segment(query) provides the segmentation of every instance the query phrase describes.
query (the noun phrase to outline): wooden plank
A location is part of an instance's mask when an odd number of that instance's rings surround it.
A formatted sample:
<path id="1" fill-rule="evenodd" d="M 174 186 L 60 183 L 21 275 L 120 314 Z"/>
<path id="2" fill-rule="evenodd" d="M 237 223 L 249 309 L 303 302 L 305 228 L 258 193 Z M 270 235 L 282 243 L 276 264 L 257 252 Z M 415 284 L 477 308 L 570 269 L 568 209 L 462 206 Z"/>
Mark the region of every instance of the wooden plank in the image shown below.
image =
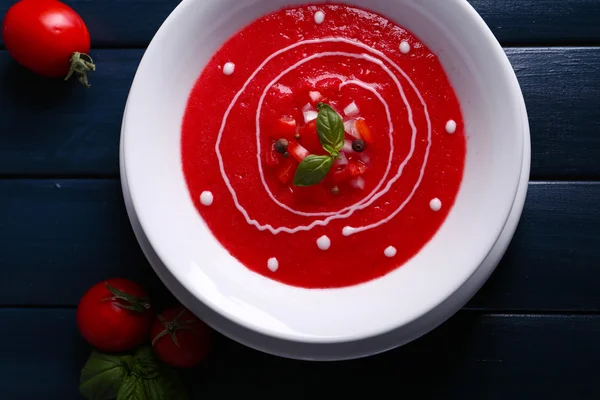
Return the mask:
<path id="1" fill-rule="evenodd" d="M 2 267 L 0 271 L 0 291 L 7 288 L 11 295 L 4 296 L 0 294 L 0 305 L 76 305 L 80 296 L 93 284 L 108 277 L 121 276 L 137 280 L 152 291 L 157 290 L 162 295 L 165 291 L 144 257 L 131 230 L 124 206 L 119 182 L 115 180 L 5 180 L 0 182 L 0 234 L 3 252 Z"/>
<path id="2" fill-rule="evenodd" d="M 347 395 L 369 391 L 370 395 L 392 389 L 417 390 L 421 397 L 459 399 L 472 398 L 499 399 L 513 398 L 590 399 L 600 396 L 600 388 L 595 381 L 597 361 L 600 354 L 598 339 L 600 332 L 600 316 L 526 315 L 490 315 L 461 312 L 444 325 L 426 336 L 401 348 L 365 359 L 331 363 L 314 363 L 283 359 L 257 352 L 217 335 L 212 354 L 201 366 L 180 373 L 192 399 L 217 398 L 235 398 L 239 396 L 258 395 L 262 398 L 280 398 L 282 389 L 293 399 L 320 398 L 326 394 Z M 74 310 L 1 309 L 0 318 L 10 328 L 0 331 L 0 371 L 0 384 L 4 398 L 13 400 L 38 398 L 51 399 L 78 399 L 78 377 L 90 350 L 76 330 Z"/>
<path id="3" fill-rule="evenodd" d="M 468 0 L 479 13 L 503 45 L 576 45 L 597 43 L 600 39 L 600 33 L 595 22 L 600 18 L 600 8 L 595 0 L 484 0 Z"/>
<path id="4" fill-rule="evenodd" d="M 2 123 L 0 139 L 0 174 L 38 174 L 42 175 L 57 174 L 66 175 L 77 174 L 96 175 L 109 174 L 115 176 L 118 172 L 118 150 L 122 115 L 130 85 L 137 66 L 142 56 L 142 51 L 115 51 L 95 51 L 94 56 L 99 68 L 91 78 L 93 87 L 87 90 L 75 82 L 64 83 L 61 79 L 53 80 L 36 76 L 21 68 L 12 61 L 5 50 L 0 52 L 0 119 Z"/>
<path id="5" fill-rule="evenodd" d="M 0 180 L 0 240 L 3 258 L 0 274 L 0 305 L 8 306 L 31 305 L 51 305 L 74 306 L 86 289 L 97 281 L 119 275 L 139 280 L 159 299 L 165 298 L 165 290 L 147 264 L 135 240 L 125 212 L 118 180 Z M 600 229 L 600 183 L 538 183 L 531 185 L 524 215 L 516 236 L 503 262 L 483 289 L 469 304 L 469 308 L 489 310 L 561 310 L 600 311 L 600 292 L 596 289 L 600 276 Z"/>
<path id="6" fill-rule="evenodd" d="M 600 16 L 600 10 L 595 0 L 469 0 L 490 27 L 501 43 L 509 45 L 568 44 L 595 43 L 600 42 L 600 33 L 596 27 Z M 149 42 L 164 20 L 177 5 L 180 0 L 130 0 L 126 2 L 118 0 L 91 1 L 81 0 L 64 0 L 82 16 L 89 28 L 95 47 L 145 47 Z M 0 0 L 0 16 L 4 13 L 15 0 Z"/>
<path id="7" fill-rule="evenodd" d="M 142 54 L 142 50 L 98 50 L 93 54 L 98 64 L 98 70 L 92 77 L 93 87 L 89 90 L 55 81 L 36 77 L 16 66 L 5 52 L 0 51 L 0 119 L 3 123 L 0 138 L 0 176 L 118 176 L 118 145 L 122 115 L 129 87 Z M 537 179 L 591 179 L 600 177 L 600 137 L 597 133 L 600 129 L 597 112 L 600 101 L 600 80 L 593 79 L 600 67 L 600 48 L 552 48 L 548 49 L 510 48 L 507 52 L 517 72 L 526 100 L 530 117 L 533 145 L 532 178 Z"/>
<path id="8" fill-rule="evenodd" d="M 596 117 L 600 102 L 600 82 L 591 78 L 598 75 L 600 68 L 600 48 L 548 48 L 544 49 L 520 48 L 514 48 L 506 50 L 520 83 L 525 99 L 529 115 L 532 143 L 532 177 L 544 179 L 586 179 L 595 178 L 600 175 L 600 137 L 597 133 L 600 128 L 600 120 Z"/>
<path id="9" fill-rule="evenodd" d="M 600 183 L 531 183 L 524 212 L 515 236 L 501 263 L 489 281 L 468 305 L 469 308 L 511 310 L 581 310 L 600 311 L 600 295 L 596 283 L 600 274 L 600 202 Z"/>

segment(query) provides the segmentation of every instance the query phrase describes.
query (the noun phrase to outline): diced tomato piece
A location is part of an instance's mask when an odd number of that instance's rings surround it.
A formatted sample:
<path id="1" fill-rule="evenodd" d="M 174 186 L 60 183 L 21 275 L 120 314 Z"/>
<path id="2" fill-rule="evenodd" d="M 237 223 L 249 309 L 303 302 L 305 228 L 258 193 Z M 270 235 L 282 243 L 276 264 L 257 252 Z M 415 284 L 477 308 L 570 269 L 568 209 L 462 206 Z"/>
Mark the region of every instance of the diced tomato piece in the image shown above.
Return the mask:
<path id="1" fill-rule="evenodd" d="M 295 140 L 295 135 L 297 131 L 297 124 L 294 118 L 290 116 L 283 116 L 277 120 L 273 129 L 273 135 L 275 136 L 276 140 L 280 138 L 284 138 L 290 141 Z"/>
<path id="2" fill-rule="evenodd" d="M 277 177 L 281 183 L 286 184 L 291 180 L 295 173 L 296 168 L 297 164 L 293 159 L 287 158 L 282 161 L 276 173 Z"/>
<path id="3" fill-rule="evenodd" d="M 300 144 L 297 142 L 291 142 L 288 146 L 288 153 L 299 162 L 300 162 L 310 154 L 310 152 Z"/>
<path id="4" fill-rule="evenodd" d="M 360 160 L 359 160 L 354 159 L 350 160 L 347 166 L 348 172 L 351 177 L 355 177 L 360 176 L 364 174 L 368 168 L 368 167 L 365 163 Z"/>
<path id="5" fill-rule="evenodd" d="M 313 120 L 299 129 L 300 138 L 299 142 L 309 151 L 312 153 L 323 153 L 323 149 L 318 137 L 316 127 L 316 120 Z"/>
<path id="6" fill-rule="evenodd" d="M 328 176 L 328 177 L 331 182 L 335 184 L 341 184 L 346 182 L 350 180 L 351 177 L 347 165 L 346 165 L 335 168 L 333 171 L 332 170 Z"/>
<path id="7" fill-rule="evenodd" d="M 374 139 L 371 131 L 364 119 L 360 118 L 356 120 L 355 128 L 361 137 L 366 143 L 371 144 L 374 142 Z"/>
<path id="8" fill-rule="evenodd" d="M 281 163 L 280 162 L 281 155 L 275 151 L 275 144 L 273 143 L 270 148 L 270 149 L 266 151 L 265 160 L 267 165 L 272 168 L 277 166 Z"/>

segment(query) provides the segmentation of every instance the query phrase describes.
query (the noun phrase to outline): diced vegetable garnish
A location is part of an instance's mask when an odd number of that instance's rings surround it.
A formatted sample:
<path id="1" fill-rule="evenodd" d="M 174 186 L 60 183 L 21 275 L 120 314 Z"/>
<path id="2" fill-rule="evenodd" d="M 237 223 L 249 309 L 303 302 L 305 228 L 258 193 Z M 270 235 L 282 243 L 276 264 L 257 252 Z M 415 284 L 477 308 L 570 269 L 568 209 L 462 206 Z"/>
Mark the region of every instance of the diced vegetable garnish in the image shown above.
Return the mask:
<path id="1" fill-rule="evenodd" d="M 270 167 L 275 167 L 279 165 L 281 155 L 276 152 L 275 148 L 275 144 L 272 144 L 271 146 L 266 152 L 265 160 L 267 165 Z"/>
<path id="2" fill-rule="evenodd" d="M 351 178 L 348 170 L 347 166 L 342 166 L 338 167 L 334 167 L 330 173 L 328 178 L 329 178 L 332 183 L 336 184 L 340 184 L 346 182 Z"/>
<path id="3" fill-rule="evenodd" d="M 359 115 L 360 113 L 360 111 L 358 107 L 354 101 L 353 102 L 346 106 L 343 111 L 344 111 L 344 114 L 349 117 L 355 117 Z"/>
<path id="4" fill-rule="evenodd" d="M 344 142 L 344 147 L 343 145 L 342 151 L 348 153 L 352 153 L 353 151 L 352 145 L 352 141 L 346 139 Z"/>
<path id="5" fill-rule="evenodd" d="M 347 168 L 350 175 L 350 176 L 355 177 L 359 176 L 364 174 L 368 168 L 368 167 L 365 163 L 360 160 L 353 159 L 349 161 Z"/>
<path id="6" fill-rule="evenodd" d="M 297 129 L 297 124 L 293 117 L 288 116 L 284 116 L 279 118 L 275 125 L 273 134 L 270 136 L 274 136 L 276 139 L 283 138 L 287 139 L 289 141 L 294 140 Z"/>
<path id="7" fill-rule="evenodd" d="M 300 162 L 310 154 L 309 151 L 297 142 L 293 142 L 288 145 L 288 153 L 299 162 Z"/>
<path id="8" fill-rule="evenodd" d="M 299 129 L 300 138 L 300 142 L 309 152 L 313 153 L 322 154 L 323 152 L 323 148 L 318 137 L 316 127 L 316 120 L 313 120 Z"/>
<path id="9" fill-rule="evenodd" d="M 360 118 L 356 120 L 356 130 L 360 136 L 360 138 L 364 140 L 366 143 L 371 144 L 374 142 L 374 139 L 371 131 L 364 119 Z"/>
<path id="10" fill-rule="evenodd" d="M 344 129 L 346 133 L 355 138 L 359 139 L 361 138 L 356 129 L 356 120 L 352 119 L 345 122 L 344 123 Z"/>
<path id="11" fill-rule="evenodd" d="M 291 181 L 295 173 L 297 163 L 293 160 L 289 158 L 283 160 L 276 173 L 277 177 L 281 183 L 286 184 Z"/>
<path id="12" fill-rule="evenodd" d="M 312 104 L 308 103 L 306 103 L 302 108 L 302 112 L 310 111 L 314 111 L 314 108 Z"/>
<path id="13" fill-rule="evenodd" d="M 311 121 L 316 120 L 318 116 L 318 112 L 313 110 L 303 111 L 304 121 L 306 123 L 307 123 Z"/>
<path id="14" fill-rule="evenodd" d="M 341 151 L 339 159 L 337 157 L 334 162 L 334 167 L 339 166 L 344 166 L 348 164 L 348 159 L 343 151 L 342 153 Z"/>
<path id="15" fill-rule="evenodd" d="M 355 188 L 358 189 L 363 190 L 365 187 L 365 182 L 364 178 L 363 178 L 359 176 L 360 177 L 358 177 L 350 182 L 350 185 Z"/>
<path id="16" fill-rule="evenodd" d="M 309 94 L 309 96 L 313 105 L 314 105 L 323 100 L 324 97 L 322 95 L 319 91 L 310 91 Z"/>
<path id="17" fill-rule="evenodd" d="M 365 152 L 361 152 L 359 156 L 361 161 L 362 161 L 367 165 L 371 163 L 371 159 L 369 155 Z"/>

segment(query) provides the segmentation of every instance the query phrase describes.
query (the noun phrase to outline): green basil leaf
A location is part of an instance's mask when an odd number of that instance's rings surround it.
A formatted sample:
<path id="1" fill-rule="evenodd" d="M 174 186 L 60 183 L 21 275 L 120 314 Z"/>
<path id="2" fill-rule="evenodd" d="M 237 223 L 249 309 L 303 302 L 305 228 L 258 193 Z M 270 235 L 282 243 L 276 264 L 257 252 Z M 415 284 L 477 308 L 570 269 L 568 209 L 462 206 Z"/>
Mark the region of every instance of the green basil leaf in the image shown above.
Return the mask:
<path id="1" fill-rule="evenodd" d="M 162 366 L 160 375 L 155 381 L 161 397 L 156 397 L 155 400 L 188 400 L 189 398 L 187 392 L 176 371 L 172 368 L 166 365 Z M 153 399 L 150 396 L 149 399 Z"/>
<path id="2" fill-rule="evenodd" d="M 322 181 L 331 169 L 333 164 L 333 158 L 330 156 L 324 156 L 310 155 L 304 158 L 297 168 L 294 180 L 294 186 L 309 186 L 314 185 Z"/>
<path id="3" fill-rule="evenodd" d="M 143 399 L 148 400 L 189 400 L 187 393 L 176 372 L 171 368 L 163 364 L 161 367 L 161 371 L 157 378 L 151 379 L 147 379 L 139 378 L 139 387 L 136 387 L 136 390 L 141 390 L 144 395 Z"/>
<path id="4" fill-rule="evenodd" d="M 150 379 L 158 376 L 160 369 L 160 363 L 157 359 L 151 346 L 143 346 L 136 351 L 135 356 L 136 364 L 134 367 L 134 371 L 138 373 L 142 378 Z"/>
<path id="5" fill-rule="evenodd" d="M 143 383 L 144 379 L 139 377 L 135 375 L 130 375 L 123 383 L 120 388 L 117 395 L 116 400 L 146 400 L 148 399 L 144 390 L 144 385 Z"/>
<path id="6" fill-rule="evenodd" d="M 334 156 L 339 156 L 339 151 L 343 148 L 344 142 L 344 126 L 341 116 L 327 104 L 320 104 L 316 124 L 318 136 L 323 148 L 329 153 Z"/>
<path id="7" fill-rule="evenodd" d="M 80 392 L 87 400 L 107 400 L 115 398 L 128 373 L 127 362 L 123 360 L 121 356 L 101 353 L 97 351 L 93 351 L 82 370 L 80 380 Z"/>
<path id="8" fill-rule="evenodd" d="M 136 361 L 134 357 L 130 355 L 122 355 L 121 358 L 122 362 L 125 363 L 128 370 L 129 371 L 131 371 L 134 367 L 136 363 Z"/>

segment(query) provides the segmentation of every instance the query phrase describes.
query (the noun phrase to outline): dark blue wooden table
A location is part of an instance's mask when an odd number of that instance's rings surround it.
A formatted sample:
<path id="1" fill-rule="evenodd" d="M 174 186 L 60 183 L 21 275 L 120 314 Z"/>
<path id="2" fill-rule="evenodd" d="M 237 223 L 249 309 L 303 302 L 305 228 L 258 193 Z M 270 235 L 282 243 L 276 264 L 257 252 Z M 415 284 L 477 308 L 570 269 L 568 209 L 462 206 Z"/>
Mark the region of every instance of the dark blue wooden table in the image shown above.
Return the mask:
<path id="1" fill-rule="evenodd" d="M 394 397 L 406 397 L 414 389 L 420 398 L 469 399 L 599 399 L 598 377 L 600 358 L 600 65 L 600 0 L 470 0 L 502 42 L 519 78 L 529 111 L 533 146 L 532 181 L 522 221 L 507 255 L 488 283 L 469 304 L 446 324 L 416 342 L 382 355 L 356 361 L 319 364 L 280 359 L 253 351 L 219 336 L 213 354 L 203 365 L 182 374 L 193 399 L 257 395 L 270 398 L 305 398 L 395 389 Z M 115 275 L 135 279 L 146 286 L 161 306 L 174 302 L 146 262 L 134 238 L 124 208 L 118 176 L 118 148 L 121 116 L 130 84 L 145 47 L 158 27 L 178 2 L 174 0 L 68 0 L 87 22 L 93 38 L 92 55 L 99 70 L 91 77 L 92 89 L 36 77 L 18 67 L 0 45 L 0 399 L 78 399 L 78 374 L 90 351 L 78 334 L 74 318 L 77 302 L 86 289 L 98 281 Z M 0 0 L 0 17 L 14 1 Z"/>

